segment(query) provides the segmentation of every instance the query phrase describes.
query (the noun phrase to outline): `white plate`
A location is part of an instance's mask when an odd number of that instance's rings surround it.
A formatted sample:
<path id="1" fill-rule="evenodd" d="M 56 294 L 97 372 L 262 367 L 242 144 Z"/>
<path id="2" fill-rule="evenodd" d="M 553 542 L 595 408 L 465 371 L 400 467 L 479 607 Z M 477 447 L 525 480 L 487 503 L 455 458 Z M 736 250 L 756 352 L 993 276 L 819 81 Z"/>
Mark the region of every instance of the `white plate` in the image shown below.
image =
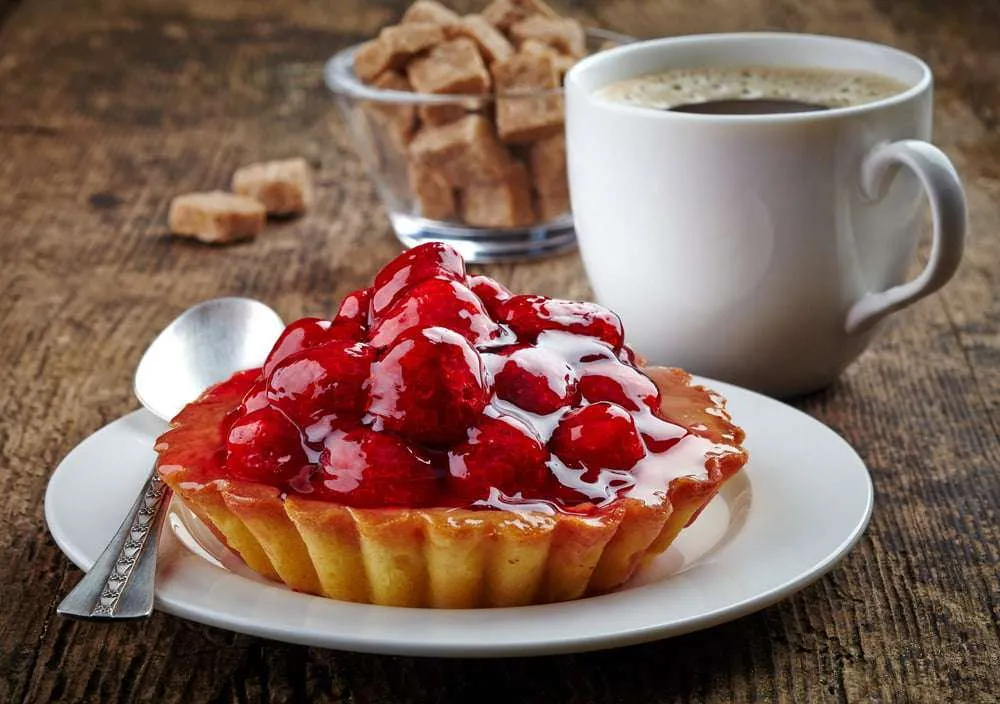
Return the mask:
<path id="1" fill-rule="evenodd" d="M 861 537 L 872 511 L 873 487 L 864 463 L 844 440 L 811 417 L 772 399 L 719 382 L 702 380 L 726 396 L 735 419 L 746 429 L 751 459 L 744 471 L 732 479 L 696 522 L 648 569 L 616 593 L 559 604 L 504 609 L 456 610 L 413 609 L 353 604 L 297 593 L 254 575 L 175 502 L 160 547 L 156 608 L 181 617 L 235 631 L 294 643 L 365 652 L 434 656 L 516 656 L 585 651 L 650 641 L 716 625 L 761 609 L 805 587 L 832 568 Z M 51 533 L 62 550 L 79 568 L 88 569 L 123 520 L 154 459 L 153 440 L 165 426 L 146 411 L 135 411 L 106 426 L 82 442 L 61 462 L 48 484 L 44 512 Z"/>

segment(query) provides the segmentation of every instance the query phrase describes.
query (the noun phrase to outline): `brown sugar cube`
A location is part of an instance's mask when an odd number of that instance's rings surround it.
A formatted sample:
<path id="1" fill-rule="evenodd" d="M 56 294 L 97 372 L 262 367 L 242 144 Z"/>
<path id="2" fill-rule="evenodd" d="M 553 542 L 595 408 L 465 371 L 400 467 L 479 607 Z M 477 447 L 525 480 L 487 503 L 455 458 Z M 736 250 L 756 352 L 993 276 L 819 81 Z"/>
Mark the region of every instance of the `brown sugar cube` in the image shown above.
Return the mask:
<path id="1" fill-rule="evenodd" d="M 211 243 L 226 243 L 254 237 L 263 230 L 266 220 L 266 211 L 264 205 L 249 196 L 231 194 L 221 191 L 182 194 L 171 201 L 168 218 L 170 231 L 178 235 L 193 237 L 201 241 Z"/>
<path id="2" fill-rule="evenodd" d="M 557 13 L 542 0 L 493 0 L 482 12 L 483 17 L 497 28 L 505 31 L 514 24 L 530 16 L 539 15 L 550 17 L 558 17 Z"/>
<path id="3" fill-rule="evenodd" d="M 501 139 L 508 143 L 523 143 L 545 138 L 561 131 L 564 123 L 563 99 L 560 94 L 531 97 L 498 97 L 496 111 L 497 130 Z M 504 61 L 493 63 L 491 67 L 496 93 L 500 96 L 510 93 L 553 90 L 560 86 L 559 76 L 550 55 L 528 55 L 519 53 Z"/>
<path id="4" fill-rule="evenodd" d="M 552 61 L 557 72 L 561 83 L 569 69 L 578 61 L 578 57 L 562 54 L 549 45 L 537 39 L 528 39 L 523 42 L 518 49 L 519 52 L 528 55 L 548 55 Z"/>
<path id="5" fill-rule="evenodd" d="M 413 105 L 389 102 L 367 101 L 365 105 L 373 120 L 379 124 L 383 131 L 389 132 L 395 145 L 403 147 L 409 142 L 415 127 L 416 111 Z M 386 90 L 412 92 L 413 87 L 404 75 L 396 71 L 389 70 L 382 73 L 371 82 L 373 86 Z"/>
<path id="6" fill-rule="evenodd" d="M 412 22 L 407 24 L 385 27 L 380 31 L 379 40 L 387 44 L 392 50 L 394 66 L 398 66 L 416 54 L 430 48 L 444 40 L 445 36 L 443 28 L 439 24 L 424 22 Z"/>
<path id="7" fill-rule="evenodd" d="M 407 67 L 407 77 L 417 92 L 441 94 L 477 94 L 490 92 L 491 77 L 475 44 L 471 39 L 460 37 L 435 46 L 427 55 L 414 59 Z"/>
<path id="8" fill-rule="evenodd" d="M 424 126 L 410 144 L 409 153 L 414 160 L 423 165 L 437 168 L 450 184 L 457 187 L 473 182 L 495 182 L 505 177 L 511 162 L 510 153 L 497 138 L 489 120 L 479 114 L 473 114 L 442 126 Z"/>
<path id="9" fill-rule="evenodd" d="M 529 178 L 525 166 L 519 162 L 513 162 L 510 168 L 501 181 L 489 184 L 469 184 L 461 191 L 461 217 L 467 224 L 488 227 L 518 227 L 532 224 L 535 218 L 533 212 Z"/>
<path id="10" fill-rule="evenodd" d="M 385 27 L 379 33 L 378 42 L 388 47 L 389 57 L 389 67 L 394 68 L 402 68 L 411 58 L 420 53 L 427 50 L 445 40 L 444 30 L 439 24 L 420 22 L 412 22 L 407 24 Z"/>
<path id="11" fill-rule="evenodd" d="M 232 189 L 235 194 L 251 197 L 263 204 L 268 213 L 277 215 L 298 214 L 305 212 L 313 201 L 313 189 L 311 169 L 305 159 L 301 158 L 253 163 L 237 169 L 232 177 Z"/>
<path id="12" fill-rule="evenodd" d="M 402 25 L 386 27 L 382 29 L 377 39 L 366 42 L 359 47 L 354 56 L 354 71 L 364 82 L 370 82 L 388 69 L 403 67 L 412 56 L 431 47 L 444 40 L 444 29 L 438 24 L 423 22 L 412 22 Z"/>
<path id="13" fill-rule="evenodd" d="M 362 44 L 356 51 L 354 57 L 354 69 L 357 76 L 364 82 L 371 82 L 375 77 L 389 69 L 392 61 L 392 55 L 388 45 L 378 40 L 371 40 Z"/>
<path id="14" fill-rule="evenodd" d="M 536 15 L 527 18 L 511 26 L 509 32 L 512 40 L 518 46 L 529 40 L 537 40 L 547 44 L 563 54 L 576 57 L 581 57 L 586 53 L 585 32 L 580 22 L 572 18 L 552 17 L 545 17 Z"/>
<path id="15" fill-rule="evenodd" d="M 402 24 L 418 22 L 425 23 L 432 23 L 445 26 L 459 22 L 460 16 L 456 13 L 442 4 L 433 0 L 416 0 L 405 12 L 402 18 Z"/>
<path id="16" fill-rule="evenodd" d="M 445 177 L 438 171 L 412 162 L 408 169 L 410 185 L 419 209 L 419 215 L 425 218 L 440 220 L 446 220 L 453 219 L 456 214 L 456 202 L 454 189 Z"/>
<path id="17" fill-rule="evenodd" d="M 531 144 L 528 150 L 528 162 L 534 188 L 537 192 L 549 194 L 568 193 L 565 133 L 560 133 L 538 141 Z"/>
<path id="18" fill-rule="evenodd" d="M 514 52 L 514 48 L 504 35 L 485 19 L 482 15 L 471 14 L 461 18 L 460 22 L 447 28 L 446 33 L 451 37 L 462 36 L 470 38 L 476 43 L 484 58 L 490 62 L 509 58 Z"/>
<path id="19" fill-rule="evenodd" d="M 471 111 L 461 104 L 455 103 L 450 104 L 430 105 L 423 105 L 418 108 L 419 117 L 423 123 L 433 126 L 438 126 L 450 123 L 460 119 Z"/>
<path id="20" fill-rule="evenodd" d="M 545 222 L 556 218 L 570 211 L 570 198 L 568 193 L 537 193 L 537 203 L 538 213 L 540 221 Z"/>

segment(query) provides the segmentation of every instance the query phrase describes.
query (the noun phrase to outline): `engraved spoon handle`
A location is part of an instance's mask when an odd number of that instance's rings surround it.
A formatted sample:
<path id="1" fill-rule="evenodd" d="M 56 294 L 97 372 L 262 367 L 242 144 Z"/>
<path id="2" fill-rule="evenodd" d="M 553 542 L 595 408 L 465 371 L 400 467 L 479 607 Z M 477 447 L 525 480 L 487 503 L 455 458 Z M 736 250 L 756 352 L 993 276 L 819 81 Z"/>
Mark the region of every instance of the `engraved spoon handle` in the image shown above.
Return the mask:
<path id="1" fill-rule="evenodd" d="M 158 536 L 171 492 L 159 477 L 154 467 L 138 498 L 116 534 L 88 572 L 57 608 L 57 614 L 87 620 L 121 620 L 148 617 L 153 609 Z"/>

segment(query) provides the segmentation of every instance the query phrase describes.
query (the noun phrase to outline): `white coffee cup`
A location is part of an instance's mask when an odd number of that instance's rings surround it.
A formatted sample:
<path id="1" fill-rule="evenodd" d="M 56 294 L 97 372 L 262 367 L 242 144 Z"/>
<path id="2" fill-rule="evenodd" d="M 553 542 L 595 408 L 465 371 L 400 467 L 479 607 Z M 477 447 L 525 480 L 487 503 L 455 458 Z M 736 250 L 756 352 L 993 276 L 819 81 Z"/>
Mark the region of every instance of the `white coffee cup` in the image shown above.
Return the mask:
<path id="1" fill-rule="evenodd" d="M 895 49 L 859 41 L 810 35 L 747 33 L 678 37 L 635 43 L 592 56 L 575 65 L 566 78 L 568 161 L 573 212 L 584 263 L 598 300 L 622 315 L 632 345 L 652 363 L 673 365 L 780 396 L 812 391 L 830 384 L 867 346 L 881 319 L 938 289 L 954 274 L 962 255 L 966 218 L 962 185 L 949 159 L 931 144 L 932 75 L 922 60 Z M 815 112 L 757 115 L 715 115 L 672 112 L 615 103 L 595 96 L 595 91 L 611 82 L 671 69 L 709 66 L 766 66 L 864 70 L 893 78 L 907 87 L 897 95 L 868 104 Z M 925 193 L 933 216 L 932 250 L 925 268 L 915 279 L 906 281 L 922 230 Z"/>

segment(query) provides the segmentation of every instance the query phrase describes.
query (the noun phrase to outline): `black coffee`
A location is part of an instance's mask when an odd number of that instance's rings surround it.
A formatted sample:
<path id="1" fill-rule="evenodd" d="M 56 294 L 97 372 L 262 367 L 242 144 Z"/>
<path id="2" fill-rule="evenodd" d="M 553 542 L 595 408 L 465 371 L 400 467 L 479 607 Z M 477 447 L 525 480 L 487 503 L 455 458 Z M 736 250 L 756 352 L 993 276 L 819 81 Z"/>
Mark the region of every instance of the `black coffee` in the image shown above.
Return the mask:
<path id="1" fill-rule="evenodd" d="M 605 100 L 657 109 L 691 113 L 740 115 L 809 112 L 859 105 L 883 99 L 902 92 L 906 86 L 895 80 L 875 73 L 823 69 L 760 67 L 710 67 L 675 70 L 628 79 L 610 84 L 598 90 L 597 95 Z"/>

